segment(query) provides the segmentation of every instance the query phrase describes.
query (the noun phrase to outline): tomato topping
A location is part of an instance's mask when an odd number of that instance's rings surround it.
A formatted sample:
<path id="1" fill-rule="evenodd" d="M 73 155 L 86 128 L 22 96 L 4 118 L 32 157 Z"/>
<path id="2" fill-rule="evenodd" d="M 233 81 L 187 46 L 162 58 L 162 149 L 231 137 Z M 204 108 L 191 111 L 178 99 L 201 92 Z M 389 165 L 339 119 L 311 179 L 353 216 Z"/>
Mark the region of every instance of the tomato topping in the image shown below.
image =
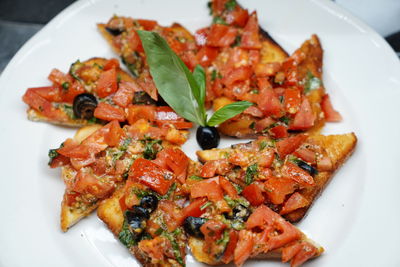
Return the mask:
<path id="1" fill-rule="evenodd" d="M 273 62 L 269 63 L 257 63 L 253 65 L 253 68 L 255 73 L 257 77 L 270 76 L 274 76 L 280 70 L 281 66 L 282 65 L 278 62 Z"/>
<path id="2" fill-rule="evenodd" d="M 245 27 L 244 27 L 240 45 L 240 47 L 248 49 L 259 49 L 261 48 L 261 44 L 259 36 L 259 26 L 257 17 L 257 13 L 254 11 L 250 16 Z"/>
<path id="3" fill-rule="evenodd" d="M 298 112 L 300 108 L 301 103 L 301 92 L 297 87 L 293 87 L 291 88 L 287 88 L 284 92 L 284 105 L 286 112 L 291 113 L 289 114 L 294 114 Z"/>
<path id="4" fill-rule="evenodd" d="M 173 182 L 174 175 L 169 171 L 150 161 L 142 158 L 140 158 L 135 160 L 130 169 L 129 175 L 129 179 L 132 179 L 133 181 L 137 181 L 149 187 L 153 190 L 162 195 L 166 194 Z"/>
<path id="5" fill-rule="evenodd" d="M 155 106 L 147 105 L 133 105 L 131 103 L 128 107 L 127 115 L 127 119 L 130 125 L 134 124 L 137 120 L 144 119 L 150 121 L 155 121 L 156 117 L 156 108 Z"/>
<path id="6" fill-rule="evenodd" d="M 147 220 L 146 223 L 146 232 L 148 233 L 154 238 L 159 235 L 159 230 L 161 227 L 160 225 L 153 220 Z"/>
<path id="7" fill-rule="evenodd" d="M 280 117 L 282 113 L 282 105 L 278 97 L 274 91 L 266 78 L 258 78 L 258 85 L 260 90 L 259 95 L 257 99 L 257 104 L 259 109 L 263 112 L 265 116 L 269 116 L 274 115 L 272 116 Z"/>
<path id="8" fill-rule="evenodd" d="M 274 127 L 272 127 L 269 131 L 269 132 L 273 138 L 279 139 L 284 138 L 288 136 L 287 127 L 286 127 L 283 125 L 278 125 Z"/>
<path id="9" fill-rule="evenodd" d="M 72 83 L 73 79 L 70 75 L 66 74 L 65 74 L 59 70 L 55 68 L 51 71 L 51 72 L 48 77 L 49 80 L 58 85 L 61 85 L 66 82 L 71 83 Z"/>
<path id="10" fill-rule="evenodd" d="M 138 81 L 139 86 L 154 100 L 157 101 L 158 99 L 158 92 L 155 84 L 149 72 L 150 71 L 144 70 L 141 75 L 139 80 Z"/>
<path id="11" fill-rule="evenodd" d="M 296 189 L 297 187 L 297 183 L 291 179 L 286 178 L 282 177 L 271 177 L 267 179 L 267 180 L 264 184 L 265 189 L 268 197 L 270 201 L 274 204 L 281 204 L 285 201 L 286 195 L 293 193 Z"/>
<path id="12" fill-rule="evenodd" d="M 298 157 L 307 162 L 311 164 L 315 164 L 316 162 L 316 153 L 313 151 L 307 148 L 300 148 L 293 152 L 293 154 L 297 157 Z"/>
<path id="13" fill-rule="evenodd" d="M 182 224 L 185 218 L 184 218 L 182 210 L 172 201 L 168 200 L 162 200 L 158 205 L 158 206 L 163 212 L 164 222 L 166 223 L 167 227 L 170 232 L 174 231 L 176 228 Z"/>
<path id="14" fill-rule="evenodd" d="M 228 194 L 229 197 L 233 199 L 238 199 L 239 197 L 238 193 L 236 189 L 231 183 L 229 180 L 221 176 L 219 178 L 219 183 L 225 193 Z"/>
<path id="15" fill-rule="evenodd" d="M 220 239 L 224 230 L 227 226 L 227 225 L 220 221 L 211 219 L 204 223 L 200 228 L 200 230 L 204 235 L 207 244 L 207 241 L 214 241 Z"/>
<path id="16" fill-rule="evenodd" d="M 225 8 L 225 4 L 229 1 L 227 0 L 213 0 L 211 6 L 212 10 L 212 15 L 220 15 L 224 12 Z"/>
<path id="17" fill-rule="evenodd" d="M 228 14 L 225 19 L 228 24 L 233 25 L 240 27 L 244 27 L 248 21 L 249 15 L 247 10 L 242 8 L 238 5 L 236 5 L 235 9 Z"/>
<path id="18" fill-rule="evenodd" d="M 112 69 L 118 69 L 120 67 L 119 62 L 117 59 L 113 58 L 109 60 L 105 63 L 105 64 L 103 68 L 104 72 L 105 71 Z"/>
<path id="19" fill-rule="evenodd" d="M 248 114 L 254 117 L 258 117 L 259 118 L 263 117 L 263 114 L 261 110 L 255 106 L 250 106 L 250 107 L 246 109 L 243 113 L 246 114 Z"/>
<path id="20" fill-rule="evenodd" d="M 138 245 L 139 249 L 144 253 L 150 258 L 155 261 L 160 261 L 164 259 L 164 250 L 167 249 L 165 246 L 166 241 L 164 237 L 160 236 L 158 236 L 153 239 L 147 240 L 146 239 L 139 242 Z"/>
<path id="21" fill-rule="evenodd" d="M 75 178 L 75 181 L 73 186 L 71 189 L 76 192 L 83 194 L 87 194 L 88 193 L 93 195 L 98 198 L 103 198 L 107 196 L 114 190 L 114 186 L 111 184 L 106 183 L 101 181 L 93 175 L 89 173 L 83 172 L 81 169 L 77 174 Z"/>
<path id="22" fill-rule="evenodd" d="M 290 197 L 285 203 L 280 212 L 281 215 L 286 214 L 298 209 L 301 208 L 308 206 L 310 203 L 305 197 L 298 192 L 293 193 Z"/>
<path id="23" fill-rule="evenodd" d="M 74 98 L 78 95 L 86 92 L 86 91 L 83 86 L 79 81 L 76 80 L 69 84 L 69 85 L 67 89 L 64 89 L 64 88 L 60 91 L 62 100 L 63 102 L 72 103 L 73 103 Z"/>
<path id="24" fill-rule="evenodd" d="M 215 59 L 218 55 L 218 49 L 212 47 L 204 46 L 197 52 L 196 57 L 199 64 L 204 67 L 208 67 Z"/>
<path id="25" fill-rule="evenodd" d="M 317 165 L 318 170 L 321 171 L 331 171 L 333 167 L 333 164 L 329 156 L 323 156 L 322 158 L 318 158 Z"/>
<path id="26" fill-rule="evenodd" d="M 226 47 L 231 45 L 235 40 L 237 33 L 237 29 L 225 25 L 219 24 L 213 24 L 210 29 L 210 32 L 207 38 L 207 44 L 208 46 L 217 47 Z"/>
<path id="27" fill-rule="evenodd" d="M 208 178 L 214 177 L 217 174 L 221 175 L 225 175 L 228 171 L 232 169 L 232 167 L 229 163 L 227 159 L 222 159 L 218 160 L 214 160 L 208 161 L 202 166 L 200 175 L 203 177 Z"/>
<path id="28" fill-rule="evenodd" d="M 207 26 L 206 28 L 202 28 L 196 31 L 194 36 L 196 41 L 196 44 L 199 46 L 203 46 L 205 45 L 207 41 L 207 37 L 209 33 L 209 29 Z"/>
<path id="29" fill-rule="evenodd" d="M 213 180 L 204 180 L 197 183 L 196 184 L 196 185 L 191 188 L 191 197 L 194 198 L 202 197 L 206 197 L 210 200 L 215 202 L 223 199 L 223 192 L 219 184 Z"/>
<path id="30" fill-rule="evenodd" d="M 280 158 L 283 159 L 287 156 L 286 155 L 290 154 L 296 150 L 296 149 L 309 137 L 303 134 L 299 134 L 294 136 L 281 140 L 276 143 L 277 152 L 278 152 Z"/>
<path id="31" fill-rule="evenodd" d="M 234 262 L 236 266 L 241 266 L 250 256 L 254 246 L 254 240 L 253 236 L 251 232 L 246 230 L 240 230 L 237 245 L 234 251 Z"/>
<path id="32" fill-rule="evenodd" d="M 111 69 L 101 73 L 97 83 L 96 91 L 97 95 L 101 98 L 104 98 L 111 94 L 115 93 L 116 92 L 118 88 L 117 81 L 117 73 L 115 69 Z"/>
<path id="33" fill-rule="evenodd" d="M 289 126 L 290 131 L 291 130 L 306 130 L 314 125 L 314 122 L 316 118 L 314 114 L 313 113 L 311 106 L 307 98 L 304 98 L 300 107 L 300 109 L 296 114 L 293 121 L 292 122 Z"/>
<path id="34" fill-rule="evenodd" d="M 113 99 L 114 103 L 123 108 L 127 107 L 132 102 L 134 95 L 135 92 L 138 92 L 143 90 L 138 86 L 136 82 L 130 81 L 132 82 L 121 81 L 119 84 L 119 88 L 118 90 L 113 97 Z"/>
<path id="35" fill-rule="evenodd" d="M 53 158 L 49 164 L 50 168 L 55 168 L 59 167 L 64 166 L 70 163 L 70 162 L 69 158 L 62 155 L 59 155 L 54 158 Z"/>
<path id="36" fill-rule="evenodd" d="M 255 184 L 251 184 L 248 186 L 246 186 L 242 192 L 242 194 L 253 206 L 257 206 L 263 203 L 265 199 L 259 186 Z"/>
<path id="37" fill-rule="evenodd" d="M 100 134 L 104 136 L 104 142 L 109 146 L 116 146 L 118 145 L 120 140 L 124 133 L 118 122 L 118 121 L 115 120 L 110 122 L 109 123 L 98 130 Z"/>
<path id="38" fill-rule="evenodd" d="M 229 234 L 229 241 L 227 245 L 222 258 L 222 262 L 223 262 L 226 264 L 230 263 L 234 258 L 234 252 L 237 245 L 238 239 L 238 232 L 234 230 L 231 230 Z"/>
<path id="39" fill-rule="evenodd" d="M 207 210 L 205 209 L 201 210 L 200 208 L 207 202 L 207 199 L 205 198 L 198 198 L 193 201 L 187 206 L 182 210 L 183 216 L 185 218 L 189 217 L 190 216 L 195 217 L 199 217 Z"/>
<path id="40" fill-rule="evenodd" d="M 76 198 L 80 196 L 81 194 L 74 192 L 68 192 L 67 194 L 67 191 L 64 195 L 63 201 L 64 200 L 66 205 L 71 207 L 77 200 Z"/>
<path id="41" fill-rule="evenodd" d="M 125 121 L 125 114 L 124 110 L 120 108 L 104 102 L 100 102 L 97 106 L 94 112 L 94 116 L 99 119 L 101 119 L 107 121 L 116 120 L 121 122 Z"/>
<path id="42" fill-rule="evenodd" d="M 47 100 L 51 102 L 61 102 L 62 100 L 60 94 L 60 87 L 56 86 L 49 86 L 47 87 L 42 87 L 28 88 L 27 90 L 33 91 L 35 93 Z"/>
<path id="43" fill-rule="evenodd" d="M 266 117 L 256 122 L 255 126 L 255 130 L 258 132 L 262 132 L 262 131 L 270 126 L 274 123 L 275 123 L 275 120 L 270 117 Z"/>
<path id="44" fill-rule="evenodd" d="M 159 106 L 161 107 L 156 107 L 156 117 L 155 119 L 159 121 L 184 121 L 184 119 L 180 116 L 171 108 L 167 106 Z"/>
<path id="45" fill-rule="evenodd" d="M 302 247 L 291 260 L 291 267 L 297 267 L 301 265 L 309 259 L 313 257 L 318 254 L 318 250 L 315 246 L 308 242 L 302 242 Z"/>
<path id="46" fill-rule="evenodd" d="M 252 70 L 250 66 L 241 66 L 243 67 L 236 68 L 229 72 L 222 80 L 223 84 L 224 84 L 228 87 L 231 87 L 235 82 L 248 80 L 250 77 L 252 73 Z"/>
<path id="47" fill-rule="evenodd" d="M 182 184 L 185 183 L 187 171 L 189 164 L 189 159 L 182 150 L 181 150 L 177 148 L 167 148 L 163 150 L 166 155 L 166 163 L 171 170 L 173 171 L 177 178 Z"/>
<path id="48" fill-rule="evenodd" d="M 315 183 L 313 177 L 306 171 L 299 167 L 295 164 L 291 162 L 287 161 L 282 168 L 282 175 L 283 175 L 288 178 L 292 179 L 298 183 L 303 186 L 307 186 L 314 185 Z"/>
<path id="49" fill-rule="evenodd" d="M 137 19 L 139 20 L 137 20 L 140 25 L 144 27 L 143 28 L 147 31 L 150 31 L 154 29 L 156 25 L 157 26 L 158 25 L 157 21 L 153 20 Z"/>
<path id="50" fill-rule="evenodd" d="M 275 153 L 273 149 L 268 149 L 263 151 L 261 152 L 263 153 L 257 153 L 257 162 L 259 167 L 262 167 L 269 168 L 273 162 L 273 161 L 275 157 Z"/>
<path id="51" fill-rule="evenodd" d="M 330 98 L 328 94 L 325 94 L 322 99 L 321 103 L 322 111 L 323 111 L 325 116 L 325 120 L 328 122 L 338 122 L 342 120 L 342 117 L 339 112 L 334 109 L 331 103 Z"/>
<path id="52" fill-rule="evenodd" d="M 282 262 L 287 262 L 293 258 L 302 248 L 302 242 L 296 242 L 292 244 L 283 248 L 282 251 Z"/>

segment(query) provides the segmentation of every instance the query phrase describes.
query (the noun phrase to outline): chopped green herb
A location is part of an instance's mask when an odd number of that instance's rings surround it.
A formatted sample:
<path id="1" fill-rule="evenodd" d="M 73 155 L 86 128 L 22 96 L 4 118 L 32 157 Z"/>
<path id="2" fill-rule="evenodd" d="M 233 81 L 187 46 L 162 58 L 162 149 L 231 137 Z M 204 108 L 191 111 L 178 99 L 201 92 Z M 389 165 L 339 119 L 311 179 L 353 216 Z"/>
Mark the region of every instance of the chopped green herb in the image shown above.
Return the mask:
<path id="1" fill-rule="evenodd" d="M 95 117 L 90 118 L 92 119 L 87 120 L 88 123 L 93 124 L 100 123 L 100 120 Z"/>
<path id="2" fill-rule="evenodd" d="M 191 180 L 200 181 L 205 180 L 201 177 L 196 175 L 193 175 L 188 178 Z"/>
<path id="3" fill-rule="evenodd" d="M 241 230 L 245 228 L 245 226 L 242 220 L 233 220 L 231 224 L 232 228 L 236 230 Z"/>
<path id="4" fill-rule="evenodd" d="M 163 230 L 161 227 L 157 229 L 154 233 L 156 236 L 157 234 L 157 236 L 162 234 Z"/>
<path id="5" fill-rule="evenodd" d="M 281 95 L 280 97 L 279 95 L 279 100 L 282 104 L 284 100 L 284 97 Z"/>
<path id="6" fill-rule="evenodd" d="M 127 59 L 123 56 L 121 57 L 122 63 L 126 65 L 128 69 L 135 77 L 139 77 L 141 71 L 143 67 L 143 60 L 138 52 L 134 51 L 131 55 L 133 55 L 129 57 L 129 60 Z"/>
<path id="7" fill-rule="evenodd" d="M 212 15 L 213 12 L 212 7 L 212 1 L 209 1 L 207 4 L 207 6 L 209 10 L 209 15 Z"/>
<path id="8" fill-rule="evenodd" d="M 225 3 L 225 9 L 229 11 L 233 11 L 235 9 L 236 5 L 237 5 L 236 0 L 229 0 L 229 1 Z"/>
<path id="9" fill-rule="evenodd" d="M 121 231 L 118 236 L 119 240 L 128 248 L 132 247 L 132 246 L 136 245 L 137 242 L 136 242 L 132 233 L 130 232 L 127 221 L 125 219 L 123 225 L 123 226 Z"/>
<path id="10" fill-rule="evenodd" d="M 233 183 L 232 183 L 236 190 L 237 190 L 238 194 L 240 194 L 243 190 L 243 189 L 240 185 Z"/>
<path id="11" fill-rule="evenodd" d="M 245 181 L 246 185 L 248 185 L 252 183 L 254 179 L 254 177 L 257 173 L 258 172 L 257 167 L 258 169 L 258 164 L 256 163 L 254 164 L 249 166 L 246 171 L 245 177 Z"/>
<path id="12" fill-rule="evenodd" d="M 121 73 L 118 73 L 117 78 L 117 83 L 121 83 L 120 82 L 122 78 L 120 74 Z"/>
<path id="13" fill-rule="evenodd" d="M 172 194 L 176 189 L 177 187 L 177 183 L 173 183 L 170 187 L 166 194 L 165 195 L 160 198 L 162 199 L 169 199 Z"/>
<path id="14" fill-rule="evenodd" d="M 70 85 L 69 82 L 65 82 L 61 84 L 63 85 L 62 86 L 63 90 L 68 90 Z"/>
<path id="15" fill-rule="evenodd" d="M 200 207 L 200 210 L 203 210 L 212 205 L 212 202 L 209 201 L 207 202 Z"/>
<path id="16" fill-rule="evenodd" d="M 119 149 L 125 151 L 129 148 L 128 147 L 132 141 L 132 138 L 129 138 L 125 139 Z"/>
<path id="17" fill-rule="evenodd" d="M 215 16 L 213 19 L 213 24 L 217 24 L 228 25 L 224 19 L 219 16 Z"/>
<path id="18" fill-rule="evenodd" d="M 236 206 L 236 202 L 231 198 L 227 195 L 226 196 L 225 194 L 224 199 L 231 208 L 234 208 Z"/>
<path id="19" fill-rule="evenodd" d="M 223 236 L 222 235 L 221 239 L 217 240 L 216 243 L 218 245 L 223 245 L 225 247 L 229 242 L 229 230 L 225 230 Z"/>
<path id="20" fill-rule="evenodd" d="M 68 116 L 69 117 L 73 119 L 75 119 L 75 115 L 74 114 L 72 105 L 63 104 L 62 107 L 62 108 L 64 111 Z"/>
<path id="21" fill-rule="evenodd" d="M 284 116 L 280 118 L 279 117 L 279 121 L 280 121 L 284 123 L 287 125 L 289 124 L 290 120 L 290 118 L 285 116 Z"/>
<path id="22" fill-rule="evenodd" d="M 57 151 L 57 149 L 50 149 L 48 153 L 49 159 L 48 165 L 49 163 L 49 166 L 52 162 L 59 154 Z"/>
<path id="23" fill-rule="evenodd" d="M 232 43 L 231 47 L 235 47 L 240 46 L 241 42 L 241 36 L 239 35 L 238 34 L 235 38 L 235 40 L 233 44 Z"/>
<path id="24" fill-rule="evenodd" d="M 162 140 L 154 139 L 145 139 L 147 140 L 142 140 L 145 146 L 143 154 L 143 157 L 146 159 L 152 160 L 156 158 L 157 153 L 162 149 L 162 144 L 161 146 Z"/>
<path id="25" fill-rule="evenodd" d="M 81 80 L 82 79 L 78 76 L 77 71 L 79 69 L 85 65 L 78 60 L 72 64 L 69 71 L 70 75 L 77 80 Z"/>
<path id="26" fill-rule="evenodd" d="M 181 254 L 181 251 L 178 243 L 176 239 L 173 234 L 164 232 L 164 236 L 168 238 L 171 243 L 173 251 L 175 257 L 177 262 L 182 266 L 186 266 L 183 260 L 183 258 Z"/>
<path id="27" fill-rule="evenodd" d="M 214 69 L 211 74 L 211 81 L 213 81 L 217 78 L 217 74 L 218 74 L 217 70 Z"/>
<path id="28" fill-rule="evenodd" d="M 255 129 L 255 124 L 257 124 L 253 121 L 249 126 L 250 129 Z"/>
<path id="29" fill-rule="evenodd" d="M 255 94 L 259 94 L 259 90 L 258 89 L 254 89 L 250 91 L 250 93 Z"/>
<path id="30" fill-rule="evenodd" d="M 318 89 L 322 86 L 322 82 L 319 78 L 314 76 L 311 71 L 308 71 L 307 74 L 307 78 L 306 76 L 304 85 L 305 93 L 308 93 L 309 91 Z"/>

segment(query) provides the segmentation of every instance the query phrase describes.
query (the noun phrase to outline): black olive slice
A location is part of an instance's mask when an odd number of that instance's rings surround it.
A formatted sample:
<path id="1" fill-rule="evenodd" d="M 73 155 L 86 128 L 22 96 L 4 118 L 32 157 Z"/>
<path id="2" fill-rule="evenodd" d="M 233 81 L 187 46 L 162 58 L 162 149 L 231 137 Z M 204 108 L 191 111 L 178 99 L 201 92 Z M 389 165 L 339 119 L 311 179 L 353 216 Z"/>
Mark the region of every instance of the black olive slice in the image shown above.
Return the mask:
<path id="1" fill-rule="evenodd" d="M 313 167 L 305 162 L 301 160 L 296 160 L 296 164 L 302 169 L 308 172 L 310 175 L 315 176 L 313 175 L 318 174 L 318 171 Z"/>
<path id="2" fill-rule="evenodd" d="M 123 30 L 116 28 L 105 27 L 105 28 L 107 31 L 109 33 L 114 36 L 118 36 L 118 35 L 122 34 Z"/>
<path id="3" fill-rule="evenodd" d="M 205 149 L 209 149 L 218 147 L 220 140 L 220 136 L 216 128 L 207 126 L 205 127 L 199 126 L 196 133 L 196 138 L 199 145 L 203 150 Z"/>
<path id="4" fill-rule="evenodd" d="M 158 200 L 156 196 L 154 195 L 147 195 L 143 197 L 140 202 L 140 206 L 148 210 L 149 212 L 150 213 L 154 211 L 157 207 L 158 203 Z"/>
<path id="5" fill-rule="evenodd" d="M 131 212 L 133 215 L 144 219 L 149 219 L 150 215 L 149 211 L 145 208 L 140 206 L 133 206 Z"/>
<path id="6" fill-rule="evenodd" d="M 185 219 L 183 226 L 186 232 L 190 235 L 195 237 L 202 238 L 204 237 L 203 233 L 200 231 L 200 227 L 207 221 L 205 218 L 195 217 L 190 216 Z"/>
<path id="7" fill-rule="evenodd" d="M 226 213 L 225 216 L 227 219 L 240 220 L 244 222 L 247 221 L 248 217 L 250 216 L 250 212 L 248 208 L 247 208 L 243 205 L 240 204 L 238 205 L 232 209 L 232 213 L 230 214 Z"/>
<path id="8" fill-rule="evenodd" d="M 78 95 L 74 98 L 73 105 L 73 110 L 75 117 L 82 119 L 88 119 L 86 120 L 92 119 L 94 115 L 94 111 L 97 106 L 97 100 L 95 96 L 89 93 L 85 93 Z"/>

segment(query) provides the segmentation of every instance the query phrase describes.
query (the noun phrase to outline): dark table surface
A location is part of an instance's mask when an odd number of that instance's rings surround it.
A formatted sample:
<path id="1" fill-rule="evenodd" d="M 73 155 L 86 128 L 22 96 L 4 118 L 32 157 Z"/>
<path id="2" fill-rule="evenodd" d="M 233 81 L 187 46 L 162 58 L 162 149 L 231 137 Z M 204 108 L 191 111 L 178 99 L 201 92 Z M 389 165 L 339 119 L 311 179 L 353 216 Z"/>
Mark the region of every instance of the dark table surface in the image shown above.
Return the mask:
<path id="1" fill-rule="evenodd" d="M 56 15 L 66 7 L 75 1 L 71 0 L 58 0 L 54 1 L 42 0 L 0 0 L 0 74 L 10 60 L 22 45 Z M 393 48 L 398 54 L 400 57 L 400 32 L 385 37 L 386 39 Z"/>

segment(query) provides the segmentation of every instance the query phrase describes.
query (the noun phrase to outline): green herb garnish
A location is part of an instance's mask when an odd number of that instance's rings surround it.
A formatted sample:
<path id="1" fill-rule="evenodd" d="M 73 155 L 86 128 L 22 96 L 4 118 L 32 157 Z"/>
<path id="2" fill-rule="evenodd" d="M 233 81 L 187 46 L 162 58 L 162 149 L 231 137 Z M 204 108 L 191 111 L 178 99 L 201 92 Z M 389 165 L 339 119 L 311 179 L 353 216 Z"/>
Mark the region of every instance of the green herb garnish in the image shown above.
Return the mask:
<path id="1" fill-rule="evenodd" d="M 213 19 L 213 24 L 217 24 L 228 25 L 224 19 L 219 16 L 215 16 Z"/>
<path id="2" fill-rule="evenodd" d="M 229 0 L 229 1 L 225 3 L 225 9 L 229 11 L 233 11 L 236 7 L 237 3 L 236 4 L 236 0 Z"/>
<path id="3" fill-rule="evenodd" d="M 119 234 L 118 237 L 121 242 L 128 248 L 132 247 L 132 246 L 136 245 L 137 242 L 135 240 L 133 235 L 130 231 L 126 220 L 125 218 L 122 229 Z"/>
<path id="4" fill-rule="evenodd" d="M 143 140 L 145 146 L 143 154 L 143 157 L 146 159 L 152 160 L 156 158 L 157 153 L 162 149 L 161 142 L 162 144 L 162 140 L 154 139 L 146 139 L 148 140 Z"/>
<path id="5" fill-rule="evenodd" d="M 257 174 L 258 170 L 258 166 L 256 162 L 255 164 L 251 165 L 246 169 L 245 180 L 246 185 L 248 185 L 252 183 L 254 179 L 254 176 Z"/>
<path id="6" fill-rule="evenodd" d="M 201 177 L 196 175 L 193 175 L 188 178 L 191 180 L 201 181 L 205 179 Z"/>
<path id="7" fill-rule="evenodd" d="M 304 86 L 305 93 L 307 93 L 311 91 L 311 90 L 315 90 L 320 88 L 322 86 L 322 82 L 319 78 L 314 76 L 311 71 L 308 71 L 305 79 Z"/>
<path id="8" fill-rule="evenodd" d="M 63 85 L 62 86 L 63 90 L 68 90 L 70 85 L 69 82 L 65 82 L 61 84 Z"/>

